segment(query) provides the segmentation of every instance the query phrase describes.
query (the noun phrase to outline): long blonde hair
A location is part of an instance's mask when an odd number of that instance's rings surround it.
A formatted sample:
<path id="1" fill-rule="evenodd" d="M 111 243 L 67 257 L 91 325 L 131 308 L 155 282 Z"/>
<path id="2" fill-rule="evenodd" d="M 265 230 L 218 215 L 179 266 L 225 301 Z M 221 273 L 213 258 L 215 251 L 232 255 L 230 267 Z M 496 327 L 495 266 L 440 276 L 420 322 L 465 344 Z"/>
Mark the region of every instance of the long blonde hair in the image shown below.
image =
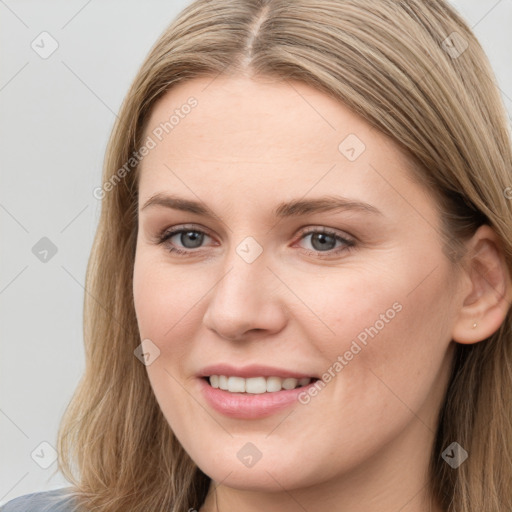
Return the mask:
<path id="1" fill-rule="evenodd" d="M 138 168 L 133 156 L 143 143 L 142 136 L 155 101 L 176 84 L 196 77 L 245 74 L 301 81 L 339 100 L 401 146 L 411 158 L 411 169 L 437 200 L 444 228 L 441 234 L 454 264 L 459 260 L 458 242 L 466 239 L 483 223 L 489 224 L 501 238 L 509 273 L 512 269 L 512 188 L 512 148 L 507 116 L 488 59 L 467 24 L 444 0 L 429 1 L 417 0 L 196 0 L 165 30 L 144 61 L 124 101 L 110 139 L 104 164 L 101 214 L 87 269 L 84 311 L 85 372 L 63 418 L 58 435 L 59 469 L 72 484 L 78 510 L 148 512 L 184 512 L 202 505 L 211 480 L 193 462 L 173 434 L 156 401 L 143 364 L 133 355 L 140 341 L 133 300 L 132 279 L 137 234 Z M 432 496 L 449 512 L 512 511 L 512 357 L 511 310 L 504 322 L 489 339 L 470 345 L 457 344 L 452 375 L 442 407 L 429 471 Z M 455 440 L 470 454 L 467 460 L 454 470 L 440 455 Z"/>

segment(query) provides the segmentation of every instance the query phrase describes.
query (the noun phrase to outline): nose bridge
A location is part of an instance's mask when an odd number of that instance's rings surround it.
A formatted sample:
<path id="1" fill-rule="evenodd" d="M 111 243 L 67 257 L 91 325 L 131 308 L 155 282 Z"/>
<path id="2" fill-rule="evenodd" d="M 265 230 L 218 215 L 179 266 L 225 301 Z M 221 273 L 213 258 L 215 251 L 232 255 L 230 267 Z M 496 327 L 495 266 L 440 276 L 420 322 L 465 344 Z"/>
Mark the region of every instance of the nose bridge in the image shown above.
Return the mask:
<path id="1" fill-rule="evenodd" d="M 252 237 L 246 237 L 237 245 L 231 248 L 223 266 L 222 275 L 213 288 L 211 294 L 204 320 L 208 327 L 215 330 L 224 337 L 235 338 L 242 336 L 246 331 L 254 329 L 265 330 L 272 330 L 277 329 L 281 326 L 285 316 L 277 299 L 271 282 L 276 280 L 275 276 L 267 268 L 268 260 L 261 244 Z"/>
<path id="2" fill-rule="evenodd" d="M 247 290 L 259 281 L 260 285 L 266 274 L 271 274 L 266 267 L 269 262 L 268 254 L 264 250 L 262 237 L 258 237 L 260 241 L 252 236 L 239 237 L 240 241 L 236 242 L 236 233 L 232 232 L 234 243 L 229 243 L 229 251 L 225 254 L 225 259 L 222 266 L 224 278 L 219 283 L 217 288 L 227 288 L 224 291 L 231 293 L 230 289 L 237 293 L 244 292 L 244 285 Z"/>
<path id="3" fill-rule="evenodd" d="M 243 306 L 250 307 L 265 299 L 265 283 L 270 277 L 275 279 L 266 267 L 268 262 L 262 246 L 252 237 L 246 237 L 230 250 L 225 262 L 223 276 L 213 290 L 217 299 L 228 304 L 234 312 L 235 307 Z"/>

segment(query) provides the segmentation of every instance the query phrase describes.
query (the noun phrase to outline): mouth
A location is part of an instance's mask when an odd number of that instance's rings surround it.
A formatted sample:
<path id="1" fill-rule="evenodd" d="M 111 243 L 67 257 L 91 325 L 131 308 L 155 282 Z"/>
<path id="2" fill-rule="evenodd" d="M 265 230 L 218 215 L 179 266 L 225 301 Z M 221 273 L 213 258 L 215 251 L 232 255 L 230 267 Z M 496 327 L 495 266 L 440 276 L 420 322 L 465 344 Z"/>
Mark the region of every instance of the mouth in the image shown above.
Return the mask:
<path id="1" fill-rule="evenodd" d="M 293 378 L 289 377 L 284 378 L 276 376 L 268 376 L 270 377 L 261 376 L 245 378 L 237 376 L 216 375 L 201 377 L 213 388 L 218 389 L 232 393 L 243 394 L 251 394 L 256 395 L 276 393 L 280 391 L 296 389 L 307 386 L 319 380 L 318 378 L 314 377 Z"/>

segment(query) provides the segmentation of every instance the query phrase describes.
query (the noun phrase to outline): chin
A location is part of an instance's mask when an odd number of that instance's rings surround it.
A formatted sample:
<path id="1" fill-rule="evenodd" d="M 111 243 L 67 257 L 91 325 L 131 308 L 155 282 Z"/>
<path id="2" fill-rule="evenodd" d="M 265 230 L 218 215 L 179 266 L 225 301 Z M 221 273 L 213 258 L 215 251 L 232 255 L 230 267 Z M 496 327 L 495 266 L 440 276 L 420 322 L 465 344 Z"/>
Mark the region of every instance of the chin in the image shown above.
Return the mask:
<path id="1" fill-rule="evenodd" d="M 254 464 L 246 466 L 240 459 L 244 459 L 245 454 L 250 453 L 251 447 L 245 448 L 245 452 L 240 449 L 239 445 L 245 446 L 247 442 L 238 439 L 234 450 L 230 447 L 213 457 L 204 458 L 200 456 L 194 459 L 197 466 L 208 476 L 215 481 L 232 488 L 251 491 L 282 492 L 283 488 L 290 489 L 311 486 L 317 479 L 322 480 L 322 472 L 318 466 L 315 470 L 311 460 L 304 468 L 304 460 L 298 447 L 288 456 L 278 450 L 269 451 L 268 455 L 262 454 L 260 459 L 255 462 L 246 459 L 247 464 Z M 241 452 L 239 457 L 237 452 Z"/>
<path id="2" fill-rule="evenodd" d="M 273 467 L 259 464 L 255 467 L 250 468 L 240 467 L 231 463 L 220 464 L 210 461 L 200 466 L 201 470 L 214 481 L 228 487 L 241 490 L 263 492 L 275 492 L 282 491 L 284 487 L 288 489 L 300 486 L 300 482 L 297 482 L 293 475 L 290 474 L 288 469 L 282 470 L 278 467 Z"/>

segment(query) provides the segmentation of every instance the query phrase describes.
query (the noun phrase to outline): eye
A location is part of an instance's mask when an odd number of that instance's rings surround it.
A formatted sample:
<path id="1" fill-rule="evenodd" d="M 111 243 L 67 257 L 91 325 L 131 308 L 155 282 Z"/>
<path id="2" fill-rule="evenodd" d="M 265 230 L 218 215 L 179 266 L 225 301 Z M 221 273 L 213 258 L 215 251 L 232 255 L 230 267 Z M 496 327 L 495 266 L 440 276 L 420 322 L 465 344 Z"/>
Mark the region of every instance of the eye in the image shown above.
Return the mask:
<path id="1" fill-rule="evenodd" d="M 330 257 L 338 254 L 344 251 L 349 251 L 355 246 L 356 242 L 353 238 L 341 235 L 334 231 L 327 228 L 317 228 L 301 232 L 300 242 L 310 236 L 310 244 L 313 249 L 306 249 L 306 254 L 316 257 Z M 179 228 L 168 230 L 164 230 L 157 238 L 157 244 L 164 244 L 169 252 L 185 256 L 191 256 L 200 249 L 206 237 L 211 238 L 206 232 L 192 227 L 188 228 L 183 226 Z"/>
<path id="2" fill-rule="evenodd" d="M 337 255 L 343 251 L 347 251 L 351 249 L 355 246 L 355 240 L 348 237 L 339 235 L 337 232 L 324 228 L 315 228 L 301 233 L 301 241 L 309 237 L 310 237 L 310 245 L 312 246 L 312 250 L 308 250 L 308 253 L 312 255 L 321 257 Z M 342 246 L 335 247 L 338 241 Z"/>
<path id="3" fill-rule="evenodd" d="M 200 247 L 205 237 L 210 238 L 205 232 L 197 229 L 189 228 L 182 228 L 178 229 L 164 231 L 158 238 L 157 243 L 166 245 L 169 252 L 184 255 L 190 255 L 196 249 Z M 186 250 L 181 249 L 175 246 L 178 241 Z M 170 241 L 176 236 L 176 241 L 172 242 L 172 244 L 166 244 L 166 242 Z"/>

